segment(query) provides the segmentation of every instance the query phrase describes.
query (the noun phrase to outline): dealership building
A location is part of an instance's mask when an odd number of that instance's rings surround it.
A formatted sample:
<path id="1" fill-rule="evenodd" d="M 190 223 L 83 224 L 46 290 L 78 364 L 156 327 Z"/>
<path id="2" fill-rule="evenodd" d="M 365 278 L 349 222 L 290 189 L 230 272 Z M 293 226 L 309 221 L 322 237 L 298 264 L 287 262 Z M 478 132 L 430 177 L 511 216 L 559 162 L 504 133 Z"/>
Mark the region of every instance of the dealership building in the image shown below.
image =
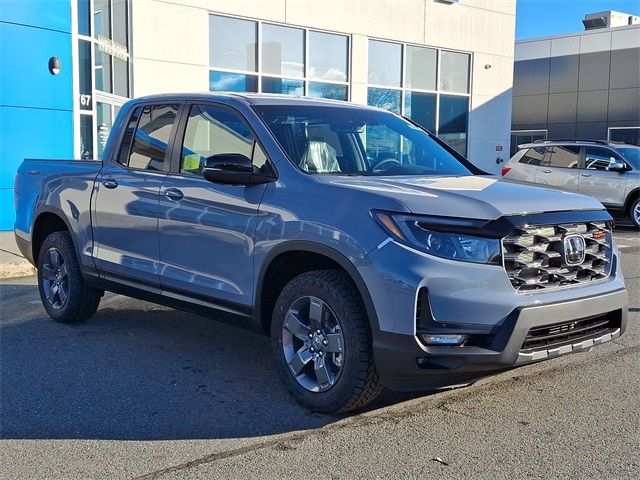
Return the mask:
<path id="1" fill-rule="evenodd" d="M 12 230 L 15 214 L 13 208 L 13 179 L 23 158 L 78 159 L 101 159 L 111 126 L 122 104 L 132 97 L 167 92 L 231 91 L 276 93 L 336 99 L 381 107 L 411 118 L 439 136 L 481 168 L 494 173 L 509 154 L 515 26 L 515 0 L 323 0 L 33 0 L 26 2 L 10 0 L 0 8 L 0 41 L 3 47 L 0 65 L 0 230 Z"/>
<path id="2" fill-rule="evenodd" d="M 519 144 L 541 139 L 582 139 L 611 140 L 640 145 L 640 17 L 620 12 L 609 11 L 587 14 L 584 19 L 585 31 L 572 34 L 544 37 L 516 42 L 515 51 L 511 150 L 512 154 Z"/>

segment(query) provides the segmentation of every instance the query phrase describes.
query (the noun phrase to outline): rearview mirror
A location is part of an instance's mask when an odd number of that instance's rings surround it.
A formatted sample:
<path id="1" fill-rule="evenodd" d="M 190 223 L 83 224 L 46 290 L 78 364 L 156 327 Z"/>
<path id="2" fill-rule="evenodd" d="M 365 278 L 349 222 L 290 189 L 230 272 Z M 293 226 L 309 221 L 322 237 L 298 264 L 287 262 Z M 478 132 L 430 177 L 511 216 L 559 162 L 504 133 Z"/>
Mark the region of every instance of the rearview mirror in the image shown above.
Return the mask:
<path id="1" fill-rule="evenodd" d="M 224 153 L 211 156 L 206 158 L 202 172 L 205 179 L 211 182 L 238 185 L 245 185 L 267 183 L 275 180 L 273 177 L 265 175 L 254 167 L 251 160 L 245 155 L 233 153 Z"/>

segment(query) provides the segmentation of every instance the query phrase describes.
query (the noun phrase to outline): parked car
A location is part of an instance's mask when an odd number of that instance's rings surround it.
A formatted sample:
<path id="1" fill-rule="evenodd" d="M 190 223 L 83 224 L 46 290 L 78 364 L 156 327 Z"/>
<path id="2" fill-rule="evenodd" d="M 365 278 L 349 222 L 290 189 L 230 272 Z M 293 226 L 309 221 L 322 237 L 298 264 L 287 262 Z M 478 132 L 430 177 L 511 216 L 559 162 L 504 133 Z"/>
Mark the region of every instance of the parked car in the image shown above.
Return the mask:
<path id="1" fill-rule="evenodd" d="M 506 179 L 523 183 L 542 185 L 570 192 L 574 192 L 592 196 L 599 200 L 615 216 L 628 218 L 636 227 L 640 229 L 640 147 L 615 142 L 599 141 L 538 141 L 534 143 L 519 145 L 519 150 L 502 169 L 502 176 Z"/>
<path id="2" fill-rule="evenodd" d="M 16 239 L 21 251 L 37 267 L 39 292 L 46 312 L 58 323 L 84 322 L 95 313 L 106 290 L 209 316 L 272 335 L 272 350 L 283 381 L 298 401 L 316 411 L 348 411 L 367 405 L 384 386 L 396 390 L 423 390 L 467 384 L 495 372 L 568 353 L 587 350 L 622 334 L 626 326 L 628 298 L 611 232 L 611 217 L 594 198 L 499 181 L 479 170 L 436 137 L 411 122 L 386 111 L 340 102 L 276 96 L 225 94 L 152 95 L 125 103 L 113 126 L 102 161 L 24 160 L 15 179 Z"/>

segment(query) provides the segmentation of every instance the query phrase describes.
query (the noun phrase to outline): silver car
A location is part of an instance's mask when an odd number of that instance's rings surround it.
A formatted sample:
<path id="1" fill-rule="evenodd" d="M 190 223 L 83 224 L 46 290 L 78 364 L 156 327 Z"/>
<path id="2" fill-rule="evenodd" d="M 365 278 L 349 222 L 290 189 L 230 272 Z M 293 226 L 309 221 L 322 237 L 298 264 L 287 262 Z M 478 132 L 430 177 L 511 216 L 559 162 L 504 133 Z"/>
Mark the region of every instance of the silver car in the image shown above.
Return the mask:
<path id="1" fill-rule="evenodd" d="M 534 143 L 519 145 L 519 150 L 502 169 L 502 176 L 508 180 L 523 183 L 542 185 L 566 191 L 589 195 L 594 197 L 616 216 L 629 218 L 636 227 L 640 229 L 640 147 L 615 142 L 597 141 L 539 141 Z"/>

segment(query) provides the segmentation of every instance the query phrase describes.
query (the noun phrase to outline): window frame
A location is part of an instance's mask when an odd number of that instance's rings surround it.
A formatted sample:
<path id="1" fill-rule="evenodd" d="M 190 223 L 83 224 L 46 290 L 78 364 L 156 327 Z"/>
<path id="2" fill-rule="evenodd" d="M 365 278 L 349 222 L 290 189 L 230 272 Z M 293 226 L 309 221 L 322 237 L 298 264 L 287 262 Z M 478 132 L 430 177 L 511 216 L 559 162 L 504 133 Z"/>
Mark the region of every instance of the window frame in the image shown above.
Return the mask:
<path id="1" fill-rule="evenodd" d="M 465 148 L 465 157 L 469 152 L 469 129 L 470 115 L 472 108 L 471 101 L 473 86 L 474 52 L 472 52 L 449 48 L 445 48 L 408 42 L 402 42 L 376 37 L 367 37 L 367 49 L 369 49 L 370 41 L 384 42 L 388 43 L 401 45 L 401 70 L 400 87 L 395 87 L 369 83 L 367 69 L 367 97 L 370 88 L 390 90 L 396 91 L 400 93 L 400 115 L 407 118 L 406 105 L 406 100 L 407 92 L 425 93 L 435 95 L 434 131 L 430 133 L 434 133 L 437 137 L 440 132 L 440 104 L 442 95 L 464 97 L 468 98 L 467 112 Z M 408 47 L 415 47 L 436 50 L 436 70 L 435 89 L 408 88 L 407 83 L 407 68 L 406 64 Z M 465 54 L 469 56 L 468 87 L 468 93 L 449 92 L 440 89 L 441 73 L 441 63 L 442 52 L 448 52 Z"/>
<path id="2" fill-rule="evenodd" d="M 189 101 L 181 103 L 181 109 L 176 123 L 177 127 L 171 151 L 168 174 L 174 177 L 190 178 L 199 179 L 211 183 L 201 175 L 190 174 L 181 171 L 182 150 L 191 108 L 195 105 L 203 105 L 225 109 L 236 115 L 245 125 L 252 135 L 254 140 L 251 151 L 252 153 L 251 159 L 252 163 L 255 150 L 255 144 L 257 143 L 264 153 L 266 157 L 269 168 L 273 177 L 278 179 L 278 172 L 274 163 L 270 155 L 251 124 L 244 114 L 237 109 L 227 104 L 211 100 L 204 100 L 200 101 Z"/>
<path id="3" fill-rule="evenodd" d="M 303 96 L 309 96 L 309 83 L 322 83 L 345 86 L 347 95 L 345 101 L 350 103 L 352 92 L 351 84 L 352 70 L 352 47 L 353 43 L 351 34 L 292 24 L 228 14 L 212 11 L 208 11 L 207 21 L 210 22 L 212 16 L 251 21 L 257 23 L 256 49 L 257 60 L 256 71 L 239 70 L 217 67 L 207 64 L 207 75 L 216 72 L 247 75 L 255 77 L 257 81 L 257 88 L 255 93 L 265 93 L 262 89 L 262 77 L 286 80 L 303 81 Z M 262 68 L 262 56 L 263 25 L 268 25 L 303 30 L 303 77 L 295 77 L 264 72 Z M 346 41 L 346 81 L 341 81 L 321 79 L 309 76 L 310 65 L 309 60 L 310 32 L 316 32 L 344 37 Z M 208 32 L 208 51 L 209 53 L 212 39 Z M 208 90 L 214 92 L 217 90 Z"/>
<path id="4" fill-rule="evenodd" d="M 559 169 L 569 171 L 575 171 L 576 173 L 580 170 L 584 169 L 585 148 L 581 145 L 569 144 L 556 144 L 552 145 L 546 145 L 547 150 L 539 167 Z M 554 149 L 559 148 L 563 148 L 565 147 L 574 147 L 578 148 L 578 164 L 574 167 L 558 166 L 552 164 L 553 156 L 555 152 Z M 542 163 L 546 160 L 548 154 L 550 159 L 549 164 Z"/>

